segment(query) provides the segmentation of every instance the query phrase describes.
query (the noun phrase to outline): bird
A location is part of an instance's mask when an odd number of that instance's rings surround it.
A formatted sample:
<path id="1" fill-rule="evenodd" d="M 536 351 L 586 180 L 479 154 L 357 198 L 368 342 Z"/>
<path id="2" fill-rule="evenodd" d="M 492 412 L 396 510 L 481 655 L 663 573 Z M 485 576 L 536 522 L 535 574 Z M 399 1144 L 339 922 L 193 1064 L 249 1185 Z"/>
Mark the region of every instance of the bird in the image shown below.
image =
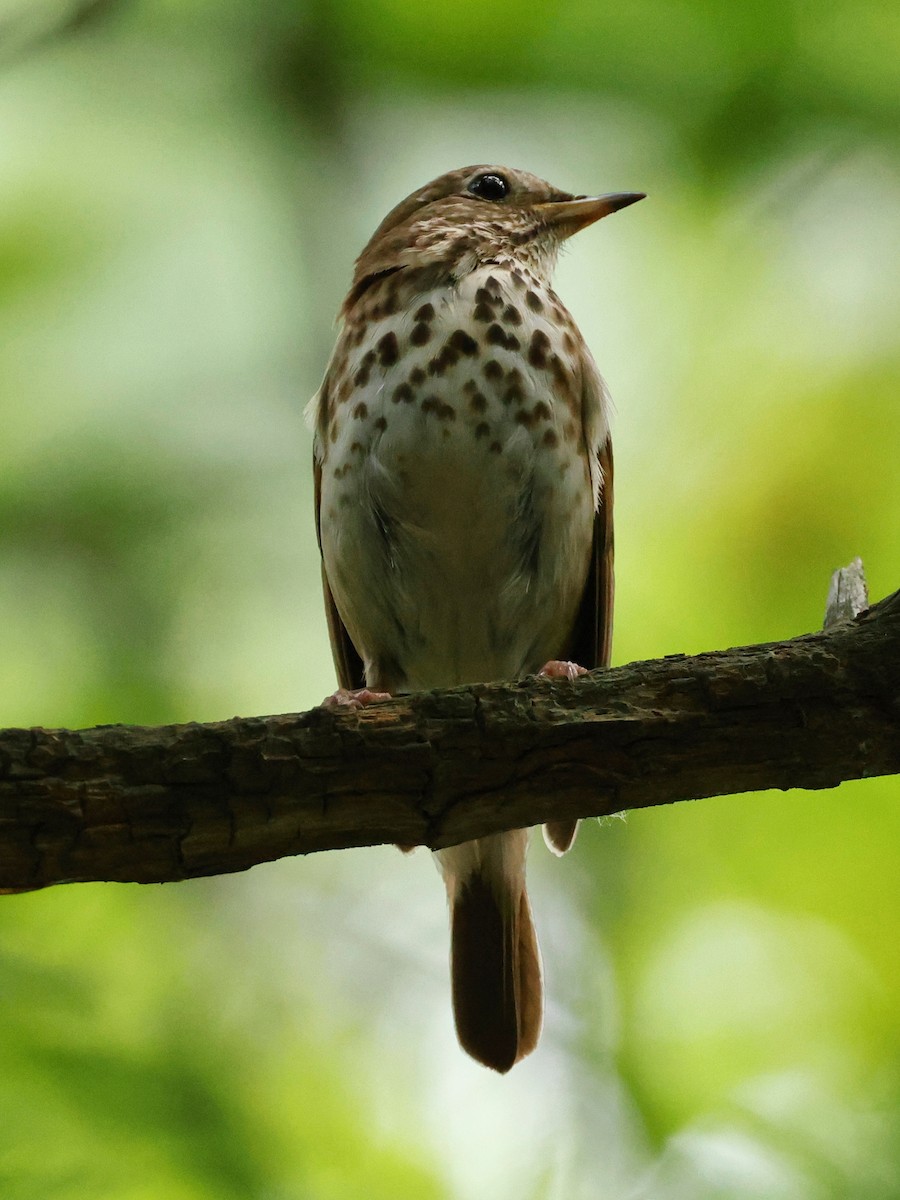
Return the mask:
<path id="1" fill-rule="evenodd" d="M 339 334 L 321 385 L 308 409 L 314 432 L 315 505 L 326 614 L 339 688 L 326 704 L 360 706 L 397 694 L 496 680 L 516 680 L 537 673 L 567 679 L 609 662 L 613 603 L 612 453 L 607 390 L 583 336 L 551 285 L 559 248 L 572 234 L 645 197 L 638 191 L 589 196 L 570 194 L 523 170 L 477 164 L 448 172 L 413 192 L 387 213 L 360 254 L 339 315 Z M 527 829 L 488 836 L 436 852 L 450 907 L 452 1004 L 459 1043 L 478 1063 L 504 1074 L 537 1046 L 543 1019 L 542 965 L 525 880 Z M 543 827 L 548 847 L 562 855 L 573 843 L 578 822 L 551 821 Z"/>

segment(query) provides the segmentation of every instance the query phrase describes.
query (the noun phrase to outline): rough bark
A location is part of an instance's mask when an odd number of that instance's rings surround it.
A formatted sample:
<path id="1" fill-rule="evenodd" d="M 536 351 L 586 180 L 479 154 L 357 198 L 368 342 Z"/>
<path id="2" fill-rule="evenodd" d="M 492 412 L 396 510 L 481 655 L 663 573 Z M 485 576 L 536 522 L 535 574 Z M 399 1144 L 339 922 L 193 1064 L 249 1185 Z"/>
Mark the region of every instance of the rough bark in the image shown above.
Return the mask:
<path id="1" fill-rule="evenodd" d="M 302 714 L 153 728 L 110 726 L 80 731 L 32 729 L 0 732 L 0 888 L 16 889 L 87 880 L 161 882 L 238 870 L 286 855 L 388 842 L 439 847 L 502 829 L 539 823 L 542 819 L 596 816 L 688 799 L 770 788 L 828 788 L 848 779 L 900 772 L 900 591 L 860 615 L 791 641 L 631 664 L 569 682 L 538 679 L 422 694 L 347 712 L 316 710 Z"/>

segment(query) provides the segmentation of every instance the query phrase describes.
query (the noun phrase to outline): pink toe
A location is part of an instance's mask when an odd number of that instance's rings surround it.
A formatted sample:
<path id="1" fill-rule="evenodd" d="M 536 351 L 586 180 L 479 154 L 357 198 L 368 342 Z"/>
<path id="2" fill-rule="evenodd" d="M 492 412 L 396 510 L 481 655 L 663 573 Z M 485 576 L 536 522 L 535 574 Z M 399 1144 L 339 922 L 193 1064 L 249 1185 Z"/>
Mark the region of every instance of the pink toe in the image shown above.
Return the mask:
<path id="1" fill-rule="evenodd" d="M 321 707 L 334 711 L 339 711 L 347 709 L 359 709 L 374 703 L 392 699 L 391 693 L 375 691 L 365 688 L 352 690 L 340 688 L 323 700 Z"/>
<path id="2" fill-rule="evenodd" d="M 587 669 L 574 662 L 557 660 L 551 660 L 546 663 L 537 674 L 541 676 L 557 679 L 565 678 L 571 681 L 580 676 L 588 673 Z"/>

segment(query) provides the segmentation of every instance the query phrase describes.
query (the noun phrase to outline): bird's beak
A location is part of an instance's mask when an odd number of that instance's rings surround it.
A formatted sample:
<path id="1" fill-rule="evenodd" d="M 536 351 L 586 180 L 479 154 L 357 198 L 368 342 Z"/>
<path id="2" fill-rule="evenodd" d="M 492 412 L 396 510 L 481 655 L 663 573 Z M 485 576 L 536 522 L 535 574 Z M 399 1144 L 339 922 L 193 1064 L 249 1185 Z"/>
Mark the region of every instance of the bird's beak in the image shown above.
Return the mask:
<path id="1" fill-rule="evenodd" d="M 547 225 L 558 228 L 562 234 L 566 238 L 602 218 L 645 198 L 645 193 L 614 193 L 596 197 L 576 197 L 570 200 L 546 202 L 535 206 Z"/>

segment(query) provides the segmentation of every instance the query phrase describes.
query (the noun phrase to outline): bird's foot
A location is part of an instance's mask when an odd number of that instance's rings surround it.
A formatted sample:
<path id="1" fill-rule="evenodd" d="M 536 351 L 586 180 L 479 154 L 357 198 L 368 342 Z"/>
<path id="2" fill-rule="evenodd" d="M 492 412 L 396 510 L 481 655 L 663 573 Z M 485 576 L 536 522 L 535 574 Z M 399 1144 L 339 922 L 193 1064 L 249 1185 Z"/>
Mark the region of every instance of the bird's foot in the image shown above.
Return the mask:
<path id="1" fill-rule="evenodd" d="M 340 688 L 322 701 L 321 707 L 329 711 L 336 712 L 358 710 L 371 704 L 392 699 L 392 694 L 384 691 L 375 691 L 368 688 L 352 689 Z M 405 853 L 409 853 L 417 847 L 412 844 L 398 844 L 398 848 Z"/>
<path id="2" fill-rule="evenodd" d="M 587 669 L 574 662 L 557 660 L 549 660 L 538 673 L 539 676 L 555 679 L 565 678 L 571 681 L 580 676 L 588 673 Z"/>
<path id="3" fill-rule="evenodd" d="M 392 699 L 391 693 L 371 690 L 367 688 L 353 689 L 340 688 L 323 700 L 321 707 L 331 711 L 340 711 L 360 709 L 374 703 Z"/>

